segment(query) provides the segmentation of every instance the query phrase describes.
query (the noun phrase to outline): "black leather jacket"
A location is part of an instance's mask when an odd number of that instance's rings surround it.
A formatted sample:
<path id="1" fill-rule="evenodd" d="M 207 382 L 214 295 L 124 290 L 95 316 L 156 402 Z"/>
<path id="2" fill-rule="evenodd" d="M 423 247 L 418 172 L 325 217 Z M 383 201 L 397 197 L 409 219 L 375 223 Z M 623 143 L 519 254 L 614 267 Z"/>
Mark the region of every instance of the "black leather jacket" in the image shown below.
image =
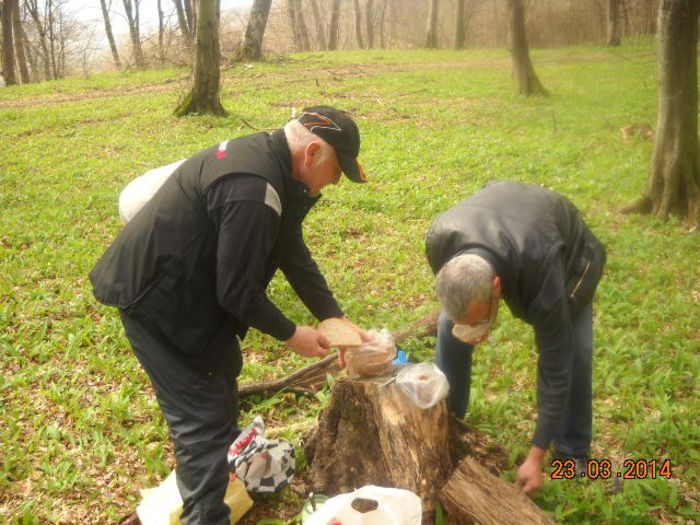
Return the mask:
<path id="1" fill-rule="evenodd" d="M 606 255 L 604 247 L 582 220 L 578 211 L 568 199 L 546 188 L 520 183 L 500 181 L 491 183 L 436 218 L 429 229 L 426 242 L 428 260 L 434 273 L 453 257 L 465 253 L 474 253 L 489 261 L 501 279 L 503 298 L 514 315 L 533 326 L 539 351 L 538 372 L 538 419 L 533 443 L 546 449 L 549 445 L 567 399 L 572 355 L 572 320 L 582 308 L 591 302 L 605 265 Z"/>

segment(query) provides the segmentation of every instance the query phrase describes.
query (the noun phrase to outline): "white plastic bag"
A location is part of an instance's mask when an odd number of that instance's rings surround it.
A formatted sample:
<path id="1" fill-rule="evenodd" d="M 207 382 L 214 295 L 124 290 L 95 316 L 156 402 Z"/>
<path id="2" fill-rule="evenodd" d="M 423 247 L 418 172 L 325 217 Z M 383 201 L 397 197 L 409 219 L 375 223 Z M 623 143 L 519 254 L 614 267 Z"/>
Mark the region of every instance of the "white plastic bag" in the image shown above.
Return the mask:
<path id="1" fill-rule="evenodd" d="M 368 377 L 380 375 L 388 371 L 391 367 L 392 362 L 396 356 L 396 346 L 391 332 L 387 329 L 382 329 L 381 331 L 371 330 L 368 333 L 372 339 L 356 348 L 346 352 L 345 357 L 347 365 L 347 371 L 350 377 Z"/>
<path id="2" fill-rule="evenodd" d="M 421 525 L 422 515 L 422 506 L 420 498 L 412 492 L 404 489 L 388 488 L 368 485 L 349 493 L 343 494 L 330 498 L 317 510 L 303 521 L 303 525 L 327 525 L 338 521 L 341 525 Z"/>
<path id="3" fill-rule="evenodd" d="M 443 372 L 433 363 L 421 363 L 415 364 L 404 365 L 397 375 L 396 382 L 413 403 L 423 410 L 431 407 L 446 397 L 449 391 L 449 384 L 447 379 Z"/>

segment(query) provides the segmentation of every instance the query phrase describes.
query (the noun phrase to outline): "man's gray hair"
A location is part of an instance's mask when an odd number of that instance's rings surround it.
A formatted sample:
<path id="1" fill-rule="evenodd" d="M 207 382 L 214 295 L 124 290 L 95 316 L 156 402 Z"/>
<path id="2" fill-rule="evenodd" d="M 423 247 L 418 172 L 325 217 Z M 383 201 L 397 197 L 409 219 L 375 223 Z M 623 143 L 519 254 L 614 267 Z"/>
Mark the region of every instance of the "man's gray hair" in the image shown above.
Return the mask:
<path id="1" fill-rule="evenodd" d="M 324 145 L 324 149 L 331 146 L 319 136 L 313 133 L 303 126 L 298 120 L 295 119 L 288 122 L 284 127 L 285 136 L 289 144 L 290 148 L 295 148 L 304 149 L 311 141 L 321 141 Z"/>
<path id="2" fill-rule="evenodd" d="M 474 301 L 484 303 L 489 301 L 492 291 L 492 283 L 495 273 L 490 263 L 480 256 L 473 254 L 463 254 L 452 258 L 444 265 L 438 273 L 435 280 L 435 289 L 439 302 L 449 319 L 454 320 L 462 319 L 466 315 L 469 304 Z"/>

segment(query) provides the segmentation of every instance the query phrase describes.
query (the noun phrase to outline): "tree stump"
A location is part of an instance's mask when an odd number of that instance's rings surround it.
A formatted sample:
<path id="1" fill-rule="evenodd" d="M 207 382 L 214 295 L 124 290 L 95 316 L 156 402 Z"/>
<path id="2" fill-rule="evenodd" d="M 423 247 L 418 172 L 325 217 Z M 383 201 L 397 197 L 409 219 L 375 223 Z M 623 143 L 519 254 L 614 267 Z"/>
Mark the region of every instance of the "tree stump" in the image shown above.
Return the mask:
<path id="1" fill-rule="evenodd" d="M 467 457 L 459 466 L 441 491 L 440 497 L 450 517 L 450 523 L 457 525 L 555 525 L 553 521 L 540 509 L 519 489 L 495 476 L 479 465 L 473 458 Z"/>
<path id="2" fill-rule="evenodd" d="M 328 407 L 320 416 L 319 425 L 307 436 L 304 451 L 310 464 L 308 477 L 311 490 L 331 495 L 350 491 L 368 484 L 411 490 L 421 498 L 424 512 L 433 512 L 437 493 L 453 470 L 450 457 L 448 412 L 445 399 L 427 410 L 420 409 L 409 400 L 395 383 L 386 384 L 387 377 L 363 379 L 340 378 L 333 386 Z"/>

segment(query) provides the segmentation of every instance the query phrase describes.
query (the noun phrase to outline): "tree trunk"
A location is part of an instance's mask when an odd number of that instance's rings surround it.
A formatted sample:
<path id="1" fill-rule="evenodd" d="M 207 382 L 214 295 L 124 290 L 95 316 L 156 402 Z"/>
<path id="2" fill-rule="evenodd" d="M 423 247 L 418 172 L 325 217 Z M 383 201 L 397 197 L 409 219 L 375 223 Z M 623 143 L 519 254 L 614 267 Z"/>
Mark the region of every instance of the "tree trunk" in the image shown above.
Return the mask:
<path id="1" fill-rule="evenodd" d="M 294 51 L 308 51 L 310 47 L 308 33 L 303 17 L 303 13 L 301 7 L 301 0 L 287 0 L 290 24 L 293 36 L 293 43 Z"/>
<path id="2" fill-rule="evenodd" d="M 2 33 L 2 70 L 6 85 L 13 85 L 17 84 L 17 80 L 15 72 L 15 60 L 13 30 L 13 20 L 14 12 L 17 8 L 17 0 L 3 0 L 1 17 Z"/>
<path id="3" fill-rule="evenodd" d="M 607 46 L 621 46 L 620 36 L 619 11 L 619 0 L 607 0 Z"/>
<path id="4" fill-rule="evenodd" d="M 227 115 L 220 101 L 220 54 L 219 31 L 220 9 L 219 0 L 200 0 L 198 8 L 193 78 L 193 86 L 190 92 L 175 110 L 175 115 L 180 116 L 194 113 L 201 114 Z"/>
<path id="5" fill-rule="evenodd" d="M 159 59 L 161 64 L 165 63 L 164 37 L 164 14 L 162 8 L 162 0 L 157 0 L 158 22 L 159 24 L 158 39 Z"/>
<path id="6" fill-rule="evenodd" d="M 178 21 L 179 26 L 187 47 L 192 48 L 193 34 L 192 28 L 189 25 L 188 21 L 186 17 L 182 2 L 182 0 L 173 0 L 176 10 Z M 189 0 L 184 1 L 189 5 Z"/>
<path id="7" fill-rule="evenodd" d="M 358 49 L 364 49 L 364 45 L 362 35 L 361 10 L 359 0 L 353 0 L 355 20 L 355 29 L 356 41 Z"/>
<path id="8" fill-rule="evenodd" d="M 380 46 L 382 49 L 386 48 L 385 27 L 385 17 L 388 1 L 389 0 L 383 0 L 382 3 L 380 19 L 379 27 L 380 33 Z"/>
<path id="9" fill-rule="evenodd" d="M 144 61 L 140 38 L 139 15 L 139 8 L 140 0 L 134 0 L 133 5 L 131 0 L 122 0 L 127 18 L 134 57 L 136 67 L 140 69 L 144 68 Z"/>
<path id="10" fill-rule="evenodd" d="M 374 9 L 373 0 L 367 0 L 365 18 L 366 16 L 366 25 L 367 45 L 368 49 L 374 48 Z"/>
<path id="11" fill-rule="evenodd" d="M 312 10 L 312 14 L 314 18 L 314 22 L 316 27 L 316 39 L 319 49 L 325 50 L 327 45 L 326 40 L 323 22 L 319 9 L 318 5 L 317 0 L 310 0 Z"/>
<path id="12" fill-rule="evenodd" d="M 302 4 L 302 0 L 294 0 L 294 6 L 296 10 L 296 22 L 298 29 L 300 38 L 301 50 L 303 51 L 307 51 L 311 49 L 311 44 L 307 27 L 305 21 L 303 8 Z"/>
<path id="13" fill-rule="evenodd" d="M 31 82 L 29 71 L 27 65 L 27 60 L 25 56 L 25 43 L 26 37 L 23 30 L 20 15 L 20 6 L 18 1 L 12 15 L 13 36 L 15 51 L 15 60 L 22 84 L 26 84 Z"/>
<path id="14" fill-rule="evenodd" d="M 31 82 L 37 82 L 41 80 L 41 76 L 39 70 L 36 57 L 37 55 L 31 44 L 27 38 L 23 38 L 24 42 L 25 51 L 25 55 L 29 64 L 30 76 Z"/>
<path id="15" fill-rule="evenodd" d="M 56 38 L 53 0 L 47 0 L 48 20 L 48 31 L 50 55 L 51 77 L 53 79 L 58 79 L 57 63 L 56 58 Z"/>
<path id="16" fill-rule="evenodd" d="M 100 0 L 104 22 L 105 28 L 105 32 L 107 36 L 113 58 L 115 64 L 117 68 L 121 69 L 121 64 L 120 59 L 114 38 L 113 34 L 110 20 L 108 7 L 106 4 L 106 0 Z M 110 2 L 110 8 L 111 6 L 111 0 Z"/>
<path id="17" fill-rule="evenodd" d="M 437 32 L 438 10 L 438 0 L 429 0 L 429 12 L 427 24 L 426 44 L 425 45 L 426 48 L 437 48 Z"/>
<path id="18" fill-rule="evenodd" d="M 262 49 L 262 43 L 267 23 L 272 0 L 254 0 L 249 19 L 244 36 L 240 54 L 240 60 L 260 60 L 263 58 Z"/>
<path id="19" fill-rule="evenodd" d="M 40 17 L 38 7 L 37 0 L 25 0 L 25 6 L 34 22 L 39 36 L 39 41 L 42 49 L 43 57 L 44 80 L 51 80 L 50 57 L 49 47 L 46 36 L 46 29 Z"/>
<path id="20" fill-rule="evenodd" d="M 440 498 L 449 514 L 450 522 L 459 524 L 500 525 L 556 525 L 553 521 L 518 488 L 494 475 L 470 457 L 466 457 L 440 492 Z"/>
<path id="21" fill-rule="evenodd" d="M 456 17 L 455 28 L 454 49 L 463 49 L 466 37 L 465 24 L 465 0 L 457 0 L 457 8 Z"/>
<path id="22" fill-rule="evenodd" d="M 700 227 L 700 152 L 698 129 L 697 43 L 698 37 L 698 17 L 700 13 L 700 3 L 695 0 L 662 0 L 659 6 L 658 25 L 659 103 L 655 142 L 647 188 L 644 195 L 622 211 L 629 212 L 651 213 L 665 221 L 672 214 L 685 218 L 693 230 Z"/>
<path id="23" fill-rule="evenodd" d="M 514 72 L 518 79 L 519 93 L 524 96 L 539 95 L 547 96 L 549 93 L 541 84 L 535 72 L 530 58 L 526 35 L 524 10 L 522 0 L 508 0 L 510 10 L 511 48 Z"/>
<path id="24" fill-rule="evenodd" d="M 435 490 L 443 484 L 452 470 L 447 403 L 444 399 L 431 408 L 423 410 L 411 402 L 396 383 L 381 386 L 386 378 L 351 379 L 342 377 L 333 385 L 328 406 L 319 417 L 318 427 L 311 432 L 305 441 L 304 452 L 310 464 L 309 478 L 312 490 L 328 494 L 347 492 L 367 484 L 400 488 L 411 490 L 422 499 L 424 512 L 434 510 Z"/>
<path id="25" fill-rule="evenodd" d="M 198 0 L 184 0 L 184 8 L 187 26 L 189 29 L 190 37 L 193 42 L 195 37 L 197 26 Z"/>
<path id="26" fill-rule="evenodd" d="M 338 44 L 339 22 L 340 10 L 340 6 L 341 0 L 333 0 L 331 11 L 330 24 L 329 23 L 328 48 L 330 50 L 337 50 Z"/>
<path id="27" fill-rule="evenodd" d="M 64 78 L 66 69 L 66 30 L 64 21 L 62 5 L 57 2 L 57 17 L 58 41 L 59 45 L 57 63 L 57 78 Z"/>

